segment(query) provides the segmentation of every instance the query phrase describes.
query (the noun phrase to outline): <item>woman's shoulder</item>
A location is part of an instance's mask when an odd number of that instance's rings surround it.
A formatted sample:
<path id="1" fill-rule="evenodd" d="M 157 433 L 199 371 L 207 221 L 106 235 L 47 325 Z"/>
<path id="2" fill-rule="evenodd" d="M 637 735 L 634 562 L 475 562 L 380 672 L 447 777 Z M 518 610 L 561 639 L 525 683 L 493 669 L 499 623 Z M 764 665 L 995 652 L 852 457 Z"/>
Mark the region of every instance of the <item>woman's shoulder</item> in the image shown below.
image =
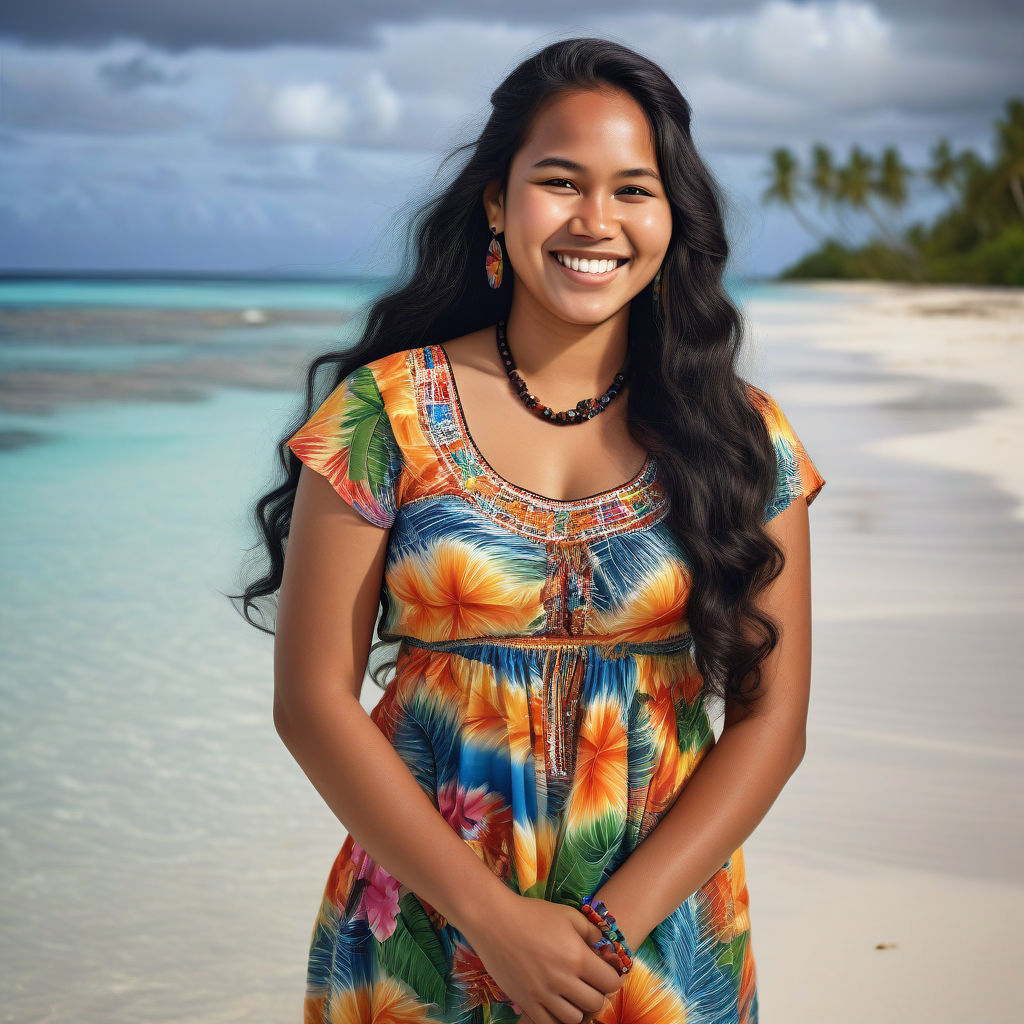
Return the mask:
<path id="1" fill-rule="evenodd" d="M 433 346 L 420 346 L 400 350 L 375 357 L 352 368 L 347 376 L 372 382 L 379 394 L 384 407 L 389 413 L 411 407 L 415 394 L 416 362 L 424 363 L 424 353 Z"/>
<path id="2" fill-rule="evenodd" d="M 788 436 L 792 433 L 792 429 L 783 410 L 773 395 L 765 389 L 746 380 L 745 384 L 749 401 L 765 421 L 769 433 L 773 440 Z"/>
<path id="3" fill-rule="evenodd" d="M 374 358 L 357 367 L 352 373 L 362 377 L 372 385 L 379 409 L 387 423 L 389 435 L 407 458 L 420 459 L 425 448 L 420 412 L 423 400 L 417 389 L 422 383 L 423 367 L 429 367 L 433 345 L 406 348 Z"/>
<path id="4" fill-rule="evenodd" d="M 779 469 L 779 484 L 768 518 L 787 507 L 794 496 L 803 495 L 808 505 L 812 502 L 826 481 L 808 454 L 804 444 L 773 394 L 749 382 L 745 382 L 749 399 L 765 421 L 770 439 L 776 453 Z"/>
<path id="5" fill-rule="evenodd" d="M 757 385 L 749 381 L 744 381 L 744 383 L 749 400 L 753 406 L 763 413 L 771 411 L 778 408 L 774 398 L 769 392 Z"/>
<path id="6" fill-rule="evenodd" d="M 355 369 L 364 370 L 369 370 L 378 381 L 388 380 L 410 372 L 412 358 L 431 346 L 423 346 L 414 348 L 408 348 L 378 356 L 361 364 Z"/>

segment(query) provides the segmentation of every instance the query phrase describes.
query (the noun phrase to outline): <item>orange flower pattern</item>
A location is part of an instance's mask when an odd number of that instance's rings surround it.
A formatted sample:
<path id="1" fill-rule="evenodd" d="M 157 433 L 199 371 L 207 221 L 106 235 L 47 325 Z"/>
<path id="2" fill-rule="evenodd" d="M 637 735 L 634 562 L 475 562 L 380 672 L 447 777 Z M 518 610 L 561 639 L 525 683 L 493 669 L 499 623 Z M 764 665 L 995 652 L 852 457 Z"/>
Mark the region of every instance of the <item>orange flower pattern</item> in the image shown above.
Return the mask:
<path id="1" fill-rule="evenodd" d="M 399 643 L 395 673 L 371 716 L 449 825 L 508 887 L 523 895 L 573 905 L 603 884 L 666 814 L 716 740 L 703 703 L 687 620 L 690 574 L 686 559 L 664 521 L 669 507 L 652 455 L 635 477 L 617 488 L 572 501 L 554 500 L 514 485 L 492 470 L 468 430 L 447 354 L 436 344 L 379 357 L 349 373 L 287 444 L 370 522 L 388 529 L 382 634 Z M 516 1021 L 519 1015 L 456 926 L 372 860 L 349 835 L 334 860 L 312 933 L 304 1005 L 304 1024 L 486 1024 Z M 595 1020 L 600 1024 L 757 1024 L 758 1000 L 742 846 L 635 949 L 634 968 Z M 766 522 L 799 498 L 810 504 L 825 483 L 774 398 L 750 385 L 750 399 L 765 419 L 778 459 L 777 488 L 765 512 Z"/>

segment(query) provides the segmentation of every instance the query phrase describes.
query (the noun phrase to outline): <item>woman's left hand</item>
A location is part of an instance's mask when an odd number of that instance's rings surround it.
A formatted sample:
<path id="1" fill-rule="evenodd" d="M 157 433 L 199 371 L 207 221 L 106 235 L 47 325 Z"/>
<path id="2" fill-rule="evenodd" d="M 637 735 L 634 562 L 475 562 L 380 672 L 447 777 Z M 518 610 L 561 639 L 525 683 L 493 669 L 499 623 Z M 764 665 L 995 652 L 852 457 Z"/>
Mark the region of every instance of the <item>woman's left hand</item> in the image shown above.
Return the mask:
<path id="1" fill-rule="evenodd" d="M 600 955 L 608 962 L 619 969 L 618 957 L 612 949 L 605 945 L 600 952 Z M 536 1024 L 528 1014 L 524 1013 L 517 1018 L 517 1024 Z M 595 1015 L 587 1012 L 582 1019 L 581 1024 L 594 1024 L 595 1020 Z M 599 1012 L 598 1010 L 598 1016 L 602 1015 L 608 1006 L 608 1000 L 606 997 L 605 1004 Z"/>
<path id="2" fill-rule="evenodd" d="M 601 952 L 602 957 L 607 961 L 618 968 L 618 960 L 614 952 L 607 947 L 604 947 Z M 536 1024 L 529 1015 L 524 1013 L 517 1020 L 517 1024 Z M 593 1014 L 586 1013 L 582 1019 L 581 1024 L 594 1024 L 595 1018 Z M 609 1003 L 606 997 L 605 1006 Z M 603 1006 L 599 1014 L 604 1012 Z"/>

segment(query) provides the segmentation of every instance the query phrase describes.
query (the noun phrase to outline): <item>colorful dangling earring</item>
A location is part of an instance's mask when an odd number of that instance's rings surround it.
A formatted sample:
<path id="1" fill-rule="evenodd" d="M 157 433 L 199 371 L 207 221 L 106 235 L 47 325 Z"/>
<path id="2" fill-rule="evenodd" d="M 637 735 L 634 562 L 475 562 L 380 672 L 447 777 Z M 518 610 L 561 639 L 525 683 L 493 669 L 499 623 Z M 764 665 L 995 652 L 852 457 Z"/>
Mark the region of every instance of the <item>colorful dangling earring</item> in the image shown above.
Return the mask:
<path id="1" fill-rule="evenodd" d="M 662 269 L 660 266 L 659 269 L 655 276 L 653 284 L 653 299 L 656 305 L 661 302 L 661 283 Z"/>
<path id="2" fill-rule="evenodd" d="M 503 274 L 503 250 L 498 240 L 495 226 L 491 226 L 492 237 L 489 244 L 485 264 L 488 283 L 493 290 L 501 286 Z"/>

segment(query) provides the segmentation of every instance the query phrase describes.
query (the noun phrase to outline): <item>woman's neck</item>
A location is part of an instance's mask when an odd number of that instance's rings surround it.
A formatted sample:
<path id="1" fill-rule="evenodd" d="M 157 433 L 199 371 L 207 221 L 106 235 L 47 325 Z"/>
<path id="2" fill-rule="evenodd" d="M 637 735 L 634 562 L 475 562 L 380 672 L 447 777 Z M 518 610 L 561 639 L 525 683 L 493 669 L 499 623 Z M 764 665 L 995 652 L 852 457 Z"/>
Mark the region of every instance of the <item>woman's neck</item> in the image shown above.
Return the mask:
<path id="1" fill-rule="evenodd" d="M 574 397 L 573 404 L 580 396 L 604 391 L 625 362 L 628 350 L 628 305 L 606 321 L 596 324 L 577 324 L 553 315 L 547 309 L 529 301 L 517 302 L 515 296 L 506 324 L 506 337 L 518 370 L 528 384 L 556 398 L 559 393 Z"/>

